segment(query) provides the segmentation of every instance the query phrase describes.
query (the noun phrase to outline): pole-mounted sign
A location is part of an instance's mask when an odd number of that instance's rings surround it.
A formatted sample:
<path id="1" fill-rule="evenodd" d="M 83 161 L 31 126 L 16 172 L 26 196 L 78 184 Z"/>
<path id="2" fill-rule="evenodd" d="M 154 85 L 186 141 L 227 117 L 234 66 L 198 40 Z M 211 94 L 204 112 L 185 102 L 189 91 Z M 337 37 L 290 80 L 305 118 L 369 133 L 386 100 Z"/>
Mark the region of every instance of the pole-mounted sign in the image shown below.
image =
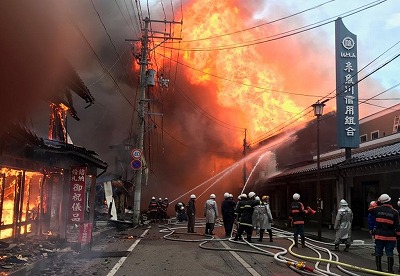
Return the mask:
<path id="1" fill-rule="evenodd" d="M 131 154 L 132 158 L 136 159 L 140 159 L 142 156 L 142 150 L 141 150 L 137 148 L 136 148 L 132 150 Z"/>
<path id="2" fill-rule="evenodd" d="M 358 78 L 357 55 L 357 36 L 350 32 L 343 23 L 341 18 L 338 18 L 335 22 L 335 37 L 336 59 L 336 99 L 337 133 L 337 144 L 339 148 L 359 148 L 359 121 L 358 98 Z"/>
<path id="3" fill-rule="evenodd" d="M 141 169 L 142 165 L 142 164 L 141 160 L 137 159 L 135 159 L 131 161 L 131 168 L 135 170 L 137 170 Z"/>

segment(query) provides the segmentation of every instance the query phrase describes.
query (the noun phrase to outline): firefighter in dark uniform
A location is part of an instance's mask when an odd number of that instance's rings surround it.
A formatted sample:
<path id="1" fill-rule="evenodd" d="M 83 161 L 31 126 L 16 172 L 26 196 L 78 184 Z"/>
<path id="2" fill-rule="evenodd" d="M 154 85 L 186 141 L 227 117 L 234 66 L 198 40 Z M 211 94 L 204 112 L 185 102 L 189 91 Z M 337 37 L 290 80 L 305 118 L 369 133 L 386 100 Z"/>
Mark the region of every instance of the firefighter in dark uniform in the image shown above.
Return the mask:
<path id="1" fill-rule="evenodd" d="M 235 208 L 236 204 L 233 199 L 229 193 L 225 193 L 224 195 L 224 199 L 221 204 L 221 211 L 223 219 L 225 234 L 226 237 L 230 237 L 232 232 L 234 222 L 235 218 Z"/>
<path id="2" fill-rule="evenodd" d="M 236 211 L 238 216 L 237 218 L 239 222 L 239 227 L 234 240 L 237 241 L 245 231 L 247 235 L 247 242 L 252 243 L 251 237 L 252 237 L 253 226 L 252 223 L 252 218 L 255 205 L 256 206 L 260 204 L 260 200 L 255 200 L 255 193 L 251 191 L 248 195 L 248 200 L 242 200 L 238 202 Z"/>
<path id="3" fill-rule="evenodd" d="M 190 197 L 190 199 L 187 205 L 188 226 L 188 233 L 196 233 L 194 230 L 195 222 L 195 218 L 196 210 L 195 205 L 196 197 L 193 193 Z"/>
<path id="4" fill-rule="evenodd" d="M 299 201 L 300 197 L 299 193 L 295 193 L 294 195 L 293 193 L 293 201 L 290 206 L 289 212 L 289 218 L 291 222 L 292 227 L 294 227 L 294 239 L 295 243 L 294 246 L 298 248 L 298 236 L 300 235 L 301 239 L 301 243 L 303 248 L 307 246 L 305 246 L 304 224 L 305 217 L 308 211 L 305 209 L 303 204 Z"/>
<path id="5" fill-rule="evenodd" d="M 168 218 L 167 213 L 167 211 L 169 204 L 168 198 L 164 198 L 164 199 L 161 204 L 162 218 L 160 219 L 165 220 Z"/>
<path id="6" fill-rule="evenodd" d="M 374 231 L 375 241 L 375 254 L 376 266 L 378 271 L 382 271 L 381 261 L 383 254 L 384 248 L 387 257 L 388 269 L 388 273 L 394 273 L 393 269 L 394 261 L 393 252 L 396 245 L 396 238 L 400 236 L 399 217 L 398 211 L 394 209 L 390 203 L 391 198 L 386 194 L 382 194 L 378 199 L 378 206 L 370 210 L 370 211 L 375 218 L 375 227 Z"/>
<path id="7" fill-rule="evenodd" d="M 151 222 L 155 222 L 157 218 L 158 206 L 157 202 L 154 196 L 153 196 L 150 201 L 148 209 L 149 219 Z"/>

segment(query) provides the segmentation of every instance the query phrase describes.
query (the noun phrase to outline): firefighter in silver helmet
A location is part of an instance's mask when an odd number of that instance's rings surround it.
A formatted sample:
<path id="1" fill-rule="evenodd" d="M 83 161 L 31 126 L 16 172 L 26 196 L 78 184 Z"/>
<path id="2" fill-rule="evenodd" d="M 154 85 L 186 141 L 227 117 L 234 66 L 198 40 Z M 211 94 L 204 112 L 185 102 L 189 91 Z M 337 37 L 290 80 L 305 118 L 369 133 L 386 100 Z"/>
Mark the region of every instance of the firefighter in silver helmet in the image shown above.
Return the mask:
<path id="1" fill-rule="evenodd" d="M 196 195 L 192 194 L 190 197 L 190 199 L 186 207 L 187 208 L 188 224 L 188 233 L 197 233 L 194 231 L 195 225 L 195 219 L 196 209 L 195 207 Z"/>
<path id="2" fill-rule="evenodd" d="M 204 215 L 206 219 L 206 223 L 205 234 L 214 235 L 213 231 L 214 231 L 215 222 L 218 216 L 218 209 L 217 204 L 215 200 L 216 197 L 215 194 L 211 194 L 209 199 L 206 201 L 204 211 Z"/>
<path id="3" fill-rule="evenodd" d="M 339 245 L 340 243 L 344 243 L 346 247 L 345 247 L 344 251 L 347 253 L 351 244 L 351 235 L 353 215 L 352 211 L 348 206 L 348 204 L 346 200 L 342 199 L 339 204 L 340 208 L 338 209 L 334 226 L 335 231 L 336 229 L 336 234 L 334 244 L 334 249 L 335 251 L 339 251 Z"/>

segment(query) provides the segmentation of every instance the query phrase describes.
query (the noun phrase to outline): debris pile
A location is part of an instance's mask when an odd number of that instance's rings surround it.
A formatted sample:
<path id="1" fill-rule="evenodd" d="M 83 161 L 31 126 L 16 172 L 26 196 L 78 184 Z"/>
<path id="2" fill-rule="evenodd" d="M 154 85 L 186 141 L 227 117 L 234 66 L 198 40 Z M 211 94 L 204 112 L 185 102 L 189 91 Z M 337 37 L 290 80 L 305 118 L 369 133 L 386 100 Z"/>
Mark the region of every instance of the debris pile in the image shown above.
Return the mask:
<path id="1" fill-rule="evenodd" d="M 0 256 L 0 273 L 6 273 L 8 274 L 20 269 L 27 265 L 34 263 L 40 260 L 54 255 L 61 251 L 66 245 L 65 241 L 57 237 L 51 236 L 44 236 L 27 237 L 20 241 L 18 244 L 14 243 L 9 243 L 2 241 L 0 243 L 0 247 L 1 251 Z"/>

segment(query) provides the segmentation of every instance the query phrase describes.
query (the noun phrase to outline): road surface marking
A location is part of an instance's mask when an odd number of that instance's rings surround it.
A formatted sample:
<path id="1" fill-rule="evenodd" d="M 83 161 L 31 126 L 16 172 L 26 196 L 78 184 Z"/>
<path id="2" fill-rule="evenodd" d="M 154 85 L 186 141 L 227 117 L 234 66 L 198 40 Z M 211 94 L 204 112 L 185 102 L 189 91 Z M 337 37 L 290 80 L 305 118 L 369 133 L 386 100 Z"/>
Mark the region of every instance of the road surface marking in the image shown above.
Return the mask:
<path id="1" fill-rule="evenodd" d="M 251 275 L 256 276 L 261 276 L 257 271 L 235 252 L 233 251 L 229 251 L 236 260 L 239 261 L 239 262 Z M 231 249 L 225 242 L 221 241 L 219 242 L 227 249 Z"/>
<path id="2" fill-rule="evenodd" d="M 117 263 L 115 265 L 110 271 L 107 275 L 107 276 L 111 276 L 115 275 L 115 274 L 123 264 L 130 254 L 140 241 L 147 233 L 149 230 L 149 228 L 148 228 L 140 235 L 138 239 L 136 239 L 134 243 L 131 245 L 127 251 L 128 251 L 128 255 L 125 257 L 121 257 Z"/>

